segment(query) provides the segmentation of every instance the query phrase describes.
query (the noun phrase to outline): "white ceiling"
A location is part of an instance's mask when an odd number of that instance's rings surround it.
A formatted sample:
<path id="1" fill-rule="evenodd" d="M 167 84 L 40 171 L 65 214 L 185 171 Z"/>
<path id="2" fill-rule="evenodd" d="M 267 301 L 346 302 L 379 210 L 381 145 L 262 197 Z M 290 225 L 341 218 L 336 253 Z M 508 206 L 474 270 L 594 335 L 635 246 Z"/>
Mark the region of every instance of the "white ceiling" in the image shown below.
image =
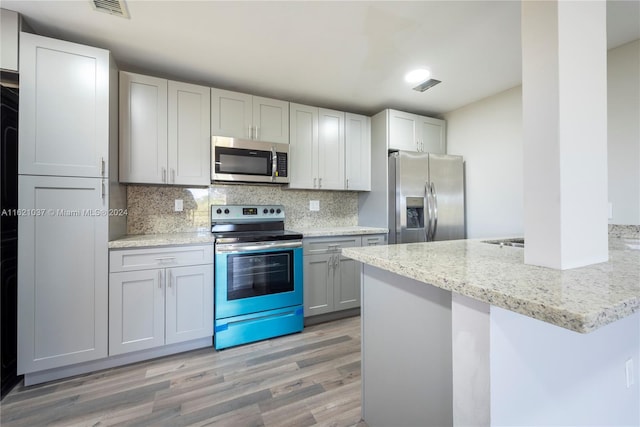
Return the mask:
<path id="1" fill-rule="evenodd" d="M 286 1 L 156 1 L 126 0 L 130 20 L 94 11 L 89 0 L 61 1 L 21 1 L 1 0 L 1 7 L 22 13 L 27 23 L 39 34 L 105 48 L 112 51 L 121 69 L 319 106 L 369 114 L 373 114 L 388 107 L 432 115 L 444 113 L 474 101 L 518 85 L 521 81 L 520 1 Z M 614 1 L 608 0 L 608 46 L 612 48 L 640 38 L 640 0 Z M 441 83 L 423 93 L 415 92 L 402 79 L 407 70 L 419 65 L 427 66 Z"/>

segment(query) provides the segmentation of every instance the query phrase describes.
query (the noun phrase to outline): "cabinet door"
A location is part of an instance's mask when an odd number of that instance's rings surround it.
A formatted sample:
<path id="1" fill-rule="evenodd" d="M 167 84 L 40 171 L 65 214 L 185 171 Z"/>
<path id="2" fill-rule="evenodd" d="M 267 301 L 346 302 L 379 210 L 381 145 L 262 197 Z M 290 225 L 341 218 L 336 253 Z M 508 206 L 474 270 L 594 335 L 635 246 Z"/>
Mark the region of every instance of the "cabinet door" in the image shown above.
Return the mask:
<path id="1" fill-rule="evenodd" d="M 252 138 L 253 115 L 252 100 L 252 95 L 212 88 L 211 91 L 211 135 L 248 139 Z"/>
<path id="2" fill-rule="evenodd" d="M 120 182 L 161 184 L 167 182 L 167 80 L 125 72 L 120 72 L 120 154 Z"/>
<path id="3" fill-rule="evenodd" d="M 371 191 L 371 148 L 370 125 L 370 118 L 365 116 L 350 113 L 346 113 L 345 118 L 345 176 L 346 178 L 345 189 L 349 190 L 366 191 Z"/>
<path id="4" fill-rule="evenodd" d="M 443 120 L 427 117 L 418 116 L 418 123 L 421 147 L 421 151 L 438 154 L 445 154 L 446 152 L 445 123 L 447 123 Z"/>
<path id="5" fill-rule="evenodd" d="M 330 110 L 320 108 L 319 112 L 318 135 L 318 188 L 329 190 L 342 190 L 345 186 L 344 174 L 345 130 L 345 113 L 340 111 Z"/>
<path id="6" fill-rule="evenodd" d="M 1 22 L 0 29 L 0 41 L 1 45 L 0 52 L 0 69 L 18 72 L 18 65 L 19 31 L 19 24 L 20 16 L 16 12 L 5 9 L 0 9 L 0 18 Z"/>
<path id="7" fill-rule="evenodd" d="M 109 140 L 109 51 L 25 33 L 21 33 L 20 50 L 19 168 L 19 174 L 88 177 L 106 177 Z"/>
<path id="8" fill-rule="evenodd" d="M 362 238 L 362 246 L 371 246 L 386 245 L 386 239 L 387 235 L 385 234 L 379 234 L 377 235 L 363 235 Z"/>
<path id="9" fill-rule="evenodd" d="M 338 266 L 335 271 L 334 300 L 334 311 L 352 308 L 360 307 L 360 264 L 355 260 L 336 254 L 337 264 Z"/>
<path id="10" fill-rule="evenodd" d="M 318 255 L 304 255 L 304 316 L 306 317 L 324 313 L 332 312 L 334 305 L 334 276 L 333 272 L 334 268 L 332 262 L 335 254 L 322 254 Z"/>
<path id="11" fill-rule="evenodd" d="M 162 346 L 165 340 L 164 333 L 165 329 L 164 314 L 164 269 L 153 269 L 129 272 L 115 273 L 109 274 L 109 355 L 114 355 Z"/>
<path id="12" fill-rule="evenodd" d="M 253 138 L 260 141 L 289 144 L 289 103 L 284 101 L 253 96 L 253 119 L 254 133 Z"/>
<path id="13" fill-rule="evenodd" d="M 290 168 L 290 179 L 289 188 L 310 189 L 316 188 L 317 184 L 318 168 L 318 163 L 316 155 L 318 148 L 318 108 L 296 104 L 291 104 L 291 123 Z"/>
<path id="14" fill-rule="evenodd" d="M 213 336 L 213 298 L 213 265 L 204 265 L 172 268 L 166 269 L 166 300 L 165 304 L 166 316 L 166 344 L 171 344 L 201 338 Z"/>
<path id="15" fill-rule="evenodd" d="M 210 184 L 210 88 L 184 83 L 168 81 L 168 184 L 203 186 Z"/>
<path id="16" fill-rule="evenodd" d="M 18 217 L 18 374 L 29 373 L 107 357 L 108 239 L 108 216 L 103 214 L 108 207 L 105 180 L 98 178 L 76 178 L 20 175 L 18 179 L 19 206 L 26 214 Z"/>
<path id="17" fill-rule="evenodd" d="M 393 110 L 388 110 L 389 132 L 388 149 L 395 150 L 419 151 L 418 144 L 416 117 L 414 114 Z"/>

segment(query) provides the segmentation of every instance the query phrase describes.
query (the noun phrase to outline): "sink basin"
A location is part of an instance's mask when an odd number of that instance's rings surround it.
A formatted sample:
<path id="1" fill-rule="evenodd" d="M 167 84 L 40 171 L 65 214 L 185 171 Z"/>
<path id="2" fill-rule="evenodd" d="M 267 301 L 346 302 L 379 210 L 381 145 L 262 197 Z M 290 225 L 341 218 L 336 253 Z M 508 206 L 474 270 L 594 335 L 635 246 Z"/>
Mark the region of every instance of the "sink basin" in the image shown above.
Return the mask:
<path id="1" fill-rule="evenodd" d="M 506 246 L 519 247 L 524 248 L 524 238 L 510 238 L 508 239 L 491 240 L 483 241 L 483 243 L 485 243 L 494 244 L 502 246 Z"/>

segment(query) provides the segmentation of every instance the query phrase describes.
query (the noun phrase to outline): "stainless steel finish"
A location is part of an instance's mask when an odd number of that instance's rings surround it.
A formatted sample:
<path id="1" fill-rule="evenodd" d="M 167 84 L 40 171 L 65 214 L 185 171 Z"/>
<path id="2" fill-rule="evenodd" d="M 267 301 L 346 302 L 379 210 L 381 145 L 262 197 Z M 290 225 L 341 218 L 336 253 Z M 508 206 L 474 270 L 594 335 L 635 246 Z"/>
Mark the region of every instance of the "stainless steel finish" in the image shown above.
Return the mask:
<path id="1" fill-rule="evenodd" d="M 436 232 L 437 232 L 438 220 L 438 206 L 437 195 L 435 187 L 435 185 L 432 181 L 430 189 L 431 196 L 433 200 L 433 227 L 432 231 L 431 240 L 435 240 Z"/>
<path id="2" fill-rule="evenodd" d="M 215 247 L 215 253 L 233 253 L 253 251 L 264 250 L 293 248 L 302 247 L 302 240 L 284 241 L 255 242 L 243 243 L 224 243 L 224 238 L 217 240 Z"/>
<path id="3" fill-rule="evenodd" d="M 211 167 L 211 177 L 212 181 L 243 182 L 276 183 L 280 183 L 284 184 L 289 182 L 289 177 L 280 177 L 251 175 L 239 174 L 234 174 L 216 173 L 215 162 L 217 147 L 234 148 L 263 151 L 274 151 L 278 153 L 289 153 L 289 144 L 275 143 L 256 141 L 249 139 L 245 139 L 216 136 L 212 136 L 212 145 L 211 154 L 212 158 Z"/>
<path id="4" fill-rule="evenodd" d="M 272 146 L 272 181 L 275 181 L 277 168 L 277 153 L 274 146 L 273 148 Z"/>
<path id="5" fill-rule="evenodd" d="M 389 244 L 458 239 L 464 238 L 464 201 L 463 162 L 461 156 L 439 155 L 415 152 L 397 152 L 389 154 Z"/>

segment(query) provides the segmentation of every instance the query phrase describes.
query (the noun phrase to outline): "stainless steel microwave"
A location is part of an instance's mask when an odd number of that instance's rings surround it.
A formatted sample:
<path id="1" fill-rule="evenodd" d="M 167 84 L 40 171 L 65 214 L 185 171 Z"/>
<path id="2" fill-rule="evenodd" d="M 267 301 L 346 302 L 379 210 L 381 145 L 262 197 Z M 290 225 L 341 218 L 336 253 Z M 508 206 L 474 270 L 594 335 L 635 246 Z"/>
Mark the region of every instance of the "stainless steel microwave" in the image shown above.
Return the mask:
<path id="1" fill-rule="evenodd" d="M 212 181 L 270 183 L 282 184 L 289 182 L 288 164 L 289 154 L 289 144 L 261 142 L 228 137 L 212 136 L 212 166 L 211 171 Z"/>

